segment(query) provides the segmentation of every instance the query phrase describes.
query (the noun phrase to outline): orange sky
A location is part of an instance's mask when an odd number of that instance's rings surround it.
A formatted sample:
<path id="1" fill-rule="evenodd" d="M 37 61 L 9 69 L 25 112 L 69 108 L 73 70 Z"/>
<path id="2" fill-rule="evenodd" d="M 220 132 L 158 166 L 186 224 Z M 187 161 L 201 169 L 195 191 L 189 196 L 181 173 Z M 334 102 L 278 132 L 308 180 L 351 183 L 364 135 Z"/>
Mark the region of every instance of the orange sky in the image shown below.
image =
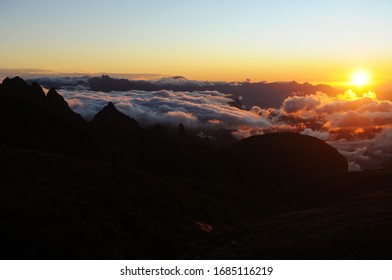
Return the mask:
<path id="1" fill-rule="evenodd" d="M 338 84 L 349 81 L 352 73 L 358 69 L 365 69 L 370 72 L 374 83 L 389 82 L 392 71 L 392 19 L 389 12 L 392 8 L 392 1 L 329 1 L 310 3 L 306 1 L 255 1 L 251 0 L 237 1 L 181 1 L 177 0 L 159 1 L 97 1 L 93 4 L 85 1 L 30 1 L 26 0 L 16 1 L 4 0 L 0 12 L 0 35 L 3 39 L 0 48 L 0 69 L 23 69 L 30 68 L 51 70 L 56 72 L 109 73 L 155 73 L 165 75 L 182 75 L 189 79 L 241 81 L 247 79 L 254 81 L 290 81 Z"/>

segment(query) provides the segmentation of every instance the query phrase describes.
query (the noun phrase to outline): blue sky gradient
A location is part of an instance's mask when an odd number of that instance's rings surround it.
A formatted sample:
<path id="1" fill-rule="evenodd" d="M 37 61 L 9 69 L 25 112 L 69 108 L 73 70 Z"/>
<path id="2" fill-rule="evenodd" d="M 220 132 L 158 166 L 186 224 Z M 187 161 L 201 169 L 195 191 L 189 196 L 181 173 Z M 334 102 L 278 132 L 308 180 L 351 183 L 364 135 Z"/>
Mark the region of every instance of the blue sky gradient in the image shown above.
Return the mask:
<path id="1" fill-rule="evenodd" d="M 223 79 L 240 79 L 244 78 L 286 80 L 297 78 L 315 80 L 338 80 L 345 72 L 364 67 L 378 73 L 380 77 L 387 71 L 391 70 L 392 50 L 392 1 L 254 1 L 250 0 L 234 1 L 180 1 L 176 0 L 160 1 L 144 0 L 84 1 L 2 0 L 0 6 L 0 34 L 2 41 L 0 48 L 0 68 L 42 68 L 60 71 L 81 71 L 142 72 L 180 74 L 196 78 L 217 79 L 220 72 Z"/>

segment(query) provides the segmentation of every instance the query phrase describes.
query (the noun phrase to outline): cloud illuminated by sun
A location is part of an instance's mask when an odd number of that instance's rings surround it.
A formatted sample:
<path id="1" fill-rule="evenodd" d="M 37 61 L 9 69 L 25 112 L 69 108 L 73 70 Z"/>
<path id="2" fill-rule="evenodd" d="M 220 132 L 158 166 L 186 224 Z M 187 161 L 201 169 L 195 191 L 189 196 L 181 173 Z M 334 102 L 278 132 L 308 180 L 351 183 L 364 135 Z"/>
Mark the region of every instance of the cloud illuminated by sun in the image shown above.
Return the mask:
<path id="1" fill-rule="evenodd" d="M 337 97 L 338 100 L 347 101 L 354 101 L 360 99 L 366 98 L 374 100 L 377 100 L 377 96 L 376 93 L 371 91 L 365 92 L 358 94 L 351 89 L 348 90 L 341 94 L 338 94 Z"/>
<path id="2" fill-rule="evenodd" d="M 360 87 L 370 84 L 370 74 L 367 72 L 363 70 L 359 70 L 361 71 L 355 71 L 357 72 L 353 73 L 351 80 L 351 85 L 355 86 Z"/>

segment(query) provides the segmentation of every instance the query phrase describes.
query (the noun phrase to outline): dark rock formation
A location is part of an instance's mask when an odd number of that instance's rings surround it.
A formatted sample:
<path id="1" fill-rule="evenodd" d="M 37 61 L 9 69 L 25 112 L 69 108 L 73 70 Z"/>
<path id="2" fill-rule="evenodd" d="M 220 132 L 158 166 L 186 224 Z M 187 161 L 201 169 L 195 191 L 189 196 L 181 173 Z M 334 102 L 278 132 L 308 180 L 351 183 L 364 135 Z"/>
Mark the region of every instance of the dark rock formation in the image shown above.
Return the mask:
<path id="1" fill-rule="evenodd" d="M 391 237 L 392 169 L 387 167 L 361 172 L 347 173 L 347 162 L 336 150 L 317 138 L 291 133 L 280 133 L 251 137 L 232 145 L 233 140 L 229 130 L 216 135 L 226 148 L 218 152 L 211 147 L 217 140 L 205 141 L 185 134 L 185 127 L 179 126 L 179 133 L 166 133 L 159 125 L 150 130 L 142 129 L 136 121 L 120 112 L 110 103 L 101 110 L 90 123 L 86 123 L 69 108 L 65 100 L 52 88 L 46 96 L 37 84 L 29 85 L 19 78 L 5 80 L 0 86 L 0 259 L 172 259 L 176 258 L 251 259 L 368 259 L 391 258 L 392 246 Z"/>
<path id="2" fill-rule="evenodd" d="M 303 181 L 310 180 L 317 177 L 342 173 L 346 173 L 348 169 L 348 165 L 346 159 L 335 149 L 317 138 L 295 133 L 272 133 L 250 137 L 241 141 L 223 152 L 223 157 L 237 169 L 236 175 L 243 177 L 250 177 L 261 182 L 267 180 L 274 180 L 278 183 L 284 181 Z"/>
<path id="3" fill-rule="evenodd" d="M 222 161 L 226 170 L 225 180 L 229 183 L 233 183 L 243 189 L 247 189 L 255 194 L 263 194 L 275 200 L 295 208 L 314 207 L 336 192 L 336 183 L 324 186 L 320 183 L 327 178 L 330 179 L 347 174 L 348 166 L 346 159 L 333 148 L 317 138 L 293 133 L 273 133 L 250 137 L 222 151 Z"/>
<path id="4" fill-rule="evenodd" d="M 184 125 L 182 124 L 184 123 L 180 123 L 178 127 L 178 136 L 182 138 L 187 136 L 186 130 Z"/>
<path id="5" fill-rule="evenodd" d="M 79 126 L 85 126 L 85 120 L 78 114 L 71 110 L 68 104 L 61 95 L 57 93 L 57 91 L 53 88 L 51 88 L 47 94 L 46 97 L 47 104 L 49 111 Z"/>
<path id="6" fill-rule="evenodd" d="M 0 86 L 1 89 L 0 92 L 3 92 L 3 95 L 12 98 L 18 98 L 25 101 L 34 103 L 35 104 L 44 107 L 46 106 L 45 94 L 42 89 L 38 84 L 34 82 L 30 85 L 26 83 L 23 79 L 19 77 L 13 78 L 5 78 Z"/>
<path id="7" fill-rule="evenodd" d="M 96 130 L 100 130 L 101 132 L 106 131 L 109 133 L 116 131 L 130 131 L 139 130 L 140 128 L 139 124 L 133 119 L 122 113 L 117 110 L 112 102 L 109 102 L 102 110 L 95 115 L 91 123 L 91 124 Z"/>
<path id="8" fill-rule="evenodd" d="M 46 97 L 41 87 L 37 84 L 28 85 L 23 79 L 17 77 L 15 78 L 6 78 L 0 86 L 0 115 L 2 134 L 0 139 L 0 143 L 14 146 L 66 153 L 82 155 L 91 155 L 98 152 L 92 137 L 83 127 L 84 121 L 81 116 L 73 112 L 64 100 L 53 88 Z"/>

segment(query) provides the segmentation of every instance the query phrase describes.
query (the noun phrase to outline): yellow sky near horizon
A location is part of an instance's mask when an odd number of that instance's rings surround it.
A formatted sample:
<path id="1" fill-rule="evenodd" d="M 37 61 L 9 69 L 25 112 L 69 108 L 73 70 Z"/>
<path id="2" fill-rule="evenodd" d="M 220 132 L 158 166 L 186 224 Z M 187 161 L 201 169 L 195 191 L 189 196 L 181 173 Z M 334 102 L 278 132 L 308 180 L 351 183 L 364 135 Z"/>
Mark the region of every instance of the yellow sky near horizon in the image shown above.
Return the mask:
<path id="1" fill-rule="evenodd" d="M 375 84 L 390 83 L 392 70 L 392 19 L 388 11 L 392 10 L 392 2 L 380 0 L 371 1 L 361 0 L 317 2 L 283 0 L 277 1 L 234 0 L 230 1 L 217 0 L 213 2 L 202 0 L 196 2 L 175 0 L 161 1 L 148 0 L 144 1 L 131 0 L 99 1 L 94 2 L 73 0 L 67 1 L 22 0 L 18 1 L 4 0 L 0 14 L 0 37 L 4 39 L 0 47 L 0 69 L 43 69 L 57 73 L 151 73 L 166 76 L 179 75 L 196 80 L 241 81 L 248 79 L 255 81 L 292 81 L 328 84 L 338 86 L 349 82 L 352 74 L 362 68 L 371 74 L 371 82 Z"/>

